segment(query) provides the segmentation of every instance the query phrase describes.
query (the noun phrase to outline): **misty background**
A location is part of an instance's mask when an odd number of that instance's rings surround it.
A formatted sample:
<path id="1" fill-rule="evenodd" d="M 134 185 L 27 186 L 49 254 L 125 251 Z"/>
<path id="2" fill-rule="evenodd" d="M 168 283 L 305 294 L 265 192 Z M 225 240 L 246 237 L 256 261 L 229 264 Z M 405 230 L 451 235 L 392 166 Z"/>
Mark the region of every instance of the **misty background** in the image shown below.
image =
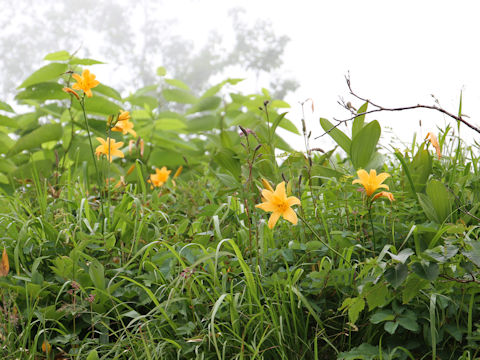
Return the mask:
<path id="1" fill-rule="evenodd" d="M 479 30 L 475 1 L 453 4 L 446 1 L 405 1 L 398 5 L 377 1 L 340 1 L 334 2 L 312 1 L 246 1 L 194 0 L 164 1 L 144 0 L 135 2 L 125 1 L 66 0 L 62 1 L 32 0 L 11 1 L 1 0 L 0 33 L 0 98 L 14 105 L 15 88 L 32 72 L 46 63 L 42 59 L 46 54 L 61 50 L 107 63 L 90 67 L 99 80 L 125 94 L 160 81 L 155 71 L 160 65 L 167 69 L 167 77 L 182 80 L 197 94 L 210 86 L 227 78 L 245 78 L 238 88 L 247 93 L 260 92 L 262 88 L 268 89 L 274 98 L 284 99 L 291 104 L 289 117 L 301 130 L 300 120 L 304 115 L 312 135 L 311 147 L 328 147 L 333 143 L 326 137 L 312 140 L 323 133 L 318 123 L 319 117 L 346 118 L 350 114 L 336 103 L 341 96 L 358 107 L 362 104 L 349 97 L 344 75 L 350 70 L 353 88 L 362 96 L 387 107 L 438 103 L 450 112 L 457 113 L 460 94 L 463 90 L 463 113 L 468 114 L 472 123 L 478 126 L 480 91 L 479 53 L 477 44 L 472 42 Z M 391 114 L 379 114 L 369 120 L 380 119 L 384 136 L 398 144 L 411 141 L 414 130 L 421 136 L 453 122 L 439 113 L 415 111 Z M 302 149 L 303 139 L 290 134 L 286 138 L 295 148 Z M 315 106 L 315 113 L 307 106 L 303 115 L 300 103 L 311 97 Z M 462 135 L 471 139 L 477 136 L 466 128 Z"/>

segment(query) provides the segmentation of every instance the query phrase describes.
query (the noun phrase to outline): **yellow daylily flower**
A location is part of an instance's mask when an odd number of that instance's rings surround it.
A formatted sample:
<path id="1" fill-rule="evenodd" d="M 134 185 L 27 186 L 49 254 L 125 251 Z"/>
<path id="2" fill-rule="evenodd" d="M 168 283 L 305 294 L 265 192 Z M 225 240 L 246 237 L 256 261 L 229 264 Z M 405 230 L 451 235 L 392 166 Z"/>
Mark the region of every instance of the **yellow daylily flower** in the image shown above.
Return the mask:
<path id="1" fill-rule="evenodd" d="M 395 201 L 395 199 L 392 193 L 384 191 L 382 191 L 378 193 L 372 198 L 372 202 L 378 198 L 381 197 L 386 197 L 390 202 Z"/>
<path id="2" fill-rule="evenodd" d="M 41 349 L 42 347 L 42 351 L 46 353 L 50 353 L 52 348 L 51 344 L 48 343 L 48 341 L 43 341 L 42 344 Z"/>
<path id="3" fill-rule="evenodd" d="M 156 173 L 150 175 L 150 179 L 146 181 L 152 184 L 151 188 L 153 188 L 153 186 L 158 187 L 163 186 L 166 181 L 167 181 L 169 176 L 171 172 L 171 170 L 167 170 L 167 169 L 164 165 L 161 169 L 155 168 Z"/>
<path id="4" fill-rule="evenodd" d="M 136 133 L 133 129 L 134 125 L 133 123 L 128 120 L 130 120 L 130 116 L 128 111 L 121 111 L 120 115 L 118 116 L 118 120 L 114 127 L 113 126 L 112 131 L 117 131 L 122 132 L 124 136 L 125 135 L 129 132 L 132 136 L 137 137 Z"/>
<path id="5" fill-rule="evenodd" d="M 432 132 L 428 132 L 426 137 L 425 140 L 428 140 L 432 145 L 435 149 L 438 157 L 438 159 L 440 159 L 442 155 L 441 154 L 440 146 L 437 138 Z"/>
<path id="6" fill-rule="evenodd" d="M 282 217 L 296 226 L 298 220 L 296 212 L 290 207 L 294 205 L 300 205 L 300 200 L 293 196 L 287 197 L 285 187 L 285 182 L 282 182 L 276 186 L 275 192 L 271 186 L 269 190 L 267 185 L 271 185 L 266 181 L 265 183 L 262 178 L 262 182 L 267 189 L 262 189 L 262 198 L 264 202 L 256 205 L 256 207 L 268 212 L 272 212 L 268 222 L 268 227 L 272 230 L 281 215 Z"/>
<path id="7" fill-rule="evenodd" d="M 73 89 L 78 90 L 83 90 L 87 97 L 92 97 L 92 94 L 91 89 L 99 85 L 101 83 L 97 80 L 95 80 L 95 75 L 91 73 L 88 69 L 83 70 L 83 71 L 81 76 L 77 74 L 72 74 L 73 78 L 78 82 L 72 85 Z"/>
<path id="8" fill-rule="evenodd" d="M 96 149 L 95 153 L 96 153 L 98 159 L 101 154 L 106 155 L 109 161 L 112 162 L 112 156 L 117 156 L 123 158 L 124 156 L 123 152 L 122 151 L 118 149 L 123 146 L 123 142 L 117 142 L 113 139 L 109 138 L 106 140 L 100 137 L 95 138 L 101 143 Z"/>
<path id="9" fill-rule="evenodd" d="M 381 184 L 391 175 L 387 173 L 382 173 L 377 175 L 375 169 L 371 169 L 369 174 L 363 169 L 357 170 L 358 179 L 353 180 L 352 184 L 360 183 L 365 189 L 367 197 L 370 197 L 376 190 L 380 188 L 384 188 L 388 190 L 390 188 L 385 184 Z"/>

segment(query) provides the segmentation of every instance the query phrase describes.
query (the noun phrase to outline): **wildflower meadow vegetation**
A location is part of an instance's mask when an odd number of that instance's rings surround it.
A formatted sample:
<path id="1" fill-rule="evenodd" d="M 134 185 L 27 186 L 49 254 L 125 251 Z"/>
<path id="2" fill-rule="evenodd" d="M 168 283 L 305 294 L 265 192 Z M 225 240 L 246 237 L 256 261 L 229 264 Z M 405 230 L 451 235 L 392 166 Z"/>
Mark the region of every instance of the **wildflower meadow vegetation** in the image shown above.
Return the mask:
<path id="1" fill-rule="evenodd" d="M 95 77 L 96 60 L 79 58 L 63 50 L 46 56 L 46 64 L 25 79 L 16 91 L 17 112 L 6 102 L 0 101 L 0 220 L 2 259 L 0 265 L 0 352 L 4 359 L 344 359 L 480 359 L 480 226 L 480 145 L 464 143 L 461 133 L 469 130 L 459 122 L 443 128 L 430 129 L 426 139 L 413 135 L 411 145 L 381 146 L 381 124 L 366 114 L 370 102 L 361 103 L 346 128 L 321 117 L 320 125 L 336 145 L 330 149 L 309 148 L 313 137 L 304 118 L 300 132 L 289 118 L 287 102 L 272 98 L 266 88 L 259 94 L 243 94 L 235 89 L 241 79 L 227 79 L 196 96 L 184 82 L 167 77 L 165 68 L 157 68 L 158 82 L 124 96 Z M 294 151 L 286 140 L 289 133 L 305 136 L 305 151 Z"/>

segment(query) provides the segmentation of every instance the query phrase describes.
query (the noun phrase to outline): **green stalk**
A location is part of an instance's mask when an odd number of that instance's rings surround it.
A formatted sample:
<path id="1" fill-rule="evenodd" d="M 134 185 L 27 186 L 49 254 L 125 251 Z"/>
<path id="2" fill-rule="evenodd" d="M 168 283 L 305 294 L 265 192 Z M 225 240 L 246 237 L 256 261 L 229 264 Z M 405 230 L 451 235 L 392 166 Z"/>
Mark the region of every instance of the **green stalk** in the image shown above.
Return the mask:
<path id="1" fill-rule="evenodd" d="M 97 177 L 97 181 L 99 189 L 100 191 L 101 187 L 101 180 L 95 156 L 93 149 L 93 144 L 91 138 L 90 130 L 87 118 L 84 101 L 85 99 L 85 94 L 80 102 L 80 106 L 81 105 L 84 118 L 87 131 L 88 138 L 93 161 Z M 100 200 L 102 212 L 102 214 L 105 214 L 101 190 L 100 192 Z"/>

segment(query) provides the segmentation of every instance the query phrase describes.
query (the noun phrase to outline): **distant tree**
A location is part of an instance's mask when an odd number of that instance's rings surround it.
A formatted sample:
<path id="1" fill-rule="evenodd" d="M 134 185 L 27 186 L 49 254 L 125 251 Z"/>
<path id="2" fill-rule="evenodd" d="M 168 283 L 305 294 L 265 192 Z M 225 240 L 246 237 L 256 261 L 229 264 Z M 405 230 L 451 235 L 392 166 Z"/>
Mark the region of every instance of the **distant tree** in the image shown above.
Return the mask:
<path id="1" fill-rule="evenodd" d="M 283 65 L 282 57 L 289 39 L 285 35 L 277 36 L 269 22 L 257 19 L 252 25 L 245 21 L 246 13 L 244 9 L 236 8 L 229 11 L 234 39 L 234 44 L 225 44 L 224 38 L 218 32 L 212 31 L 203 45 L 196 49 L 192 41 L 174 33 L 175 20 L 166 18 L 162 9 L 163 1 L 145 0 L 136 3 L 112 1 L 76 0 L 53 2 L 46 0 L 26 0 L 17 2 L 3 2 L 0 20 L 0 50 L 3 54 L 0 60 L 0 76 L 3 80 L 0 86 L 0 95 L 4 97 L 39 65 L 40 60 L 47 53 L 65 49 L 72 52 L 78 49 L 81 56 L 105 60 L 115 67 L 128 69 L 128 79 L 123 78 L 112 84 L 123 91 L 127 82 L 133 89 L 154 83 L 156 68 L 161 65 L 168 69 L 169 76 L 185 81 L 196 93 L 207 87 L 215 76 L 223 74 L 235 67 L 251 72 L 255 78 L 279 69 Z M 298 86 L 294 80 L 276 76 L 270 85 L 274 95 L 281 97 Z"/>

